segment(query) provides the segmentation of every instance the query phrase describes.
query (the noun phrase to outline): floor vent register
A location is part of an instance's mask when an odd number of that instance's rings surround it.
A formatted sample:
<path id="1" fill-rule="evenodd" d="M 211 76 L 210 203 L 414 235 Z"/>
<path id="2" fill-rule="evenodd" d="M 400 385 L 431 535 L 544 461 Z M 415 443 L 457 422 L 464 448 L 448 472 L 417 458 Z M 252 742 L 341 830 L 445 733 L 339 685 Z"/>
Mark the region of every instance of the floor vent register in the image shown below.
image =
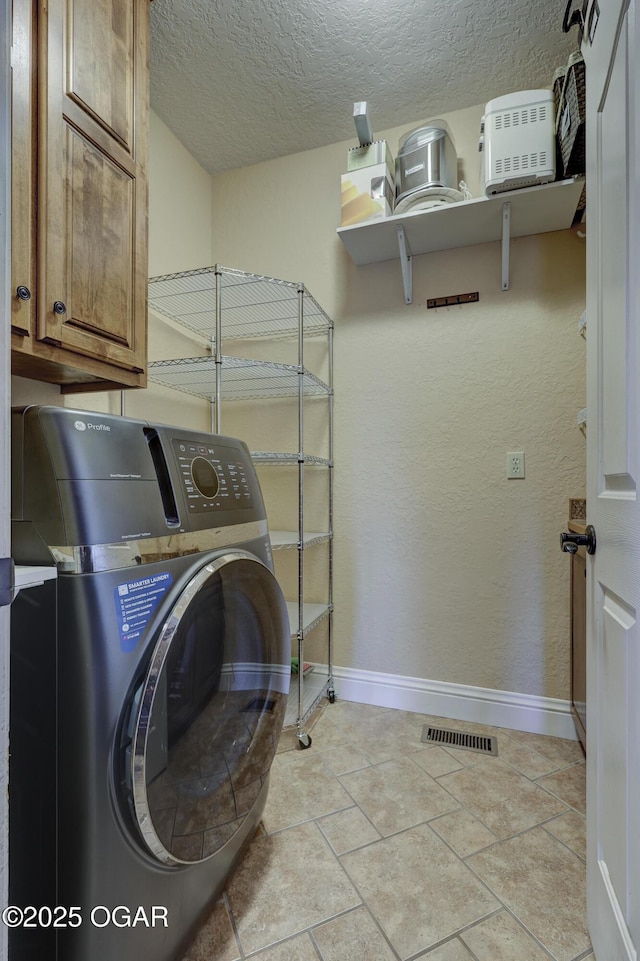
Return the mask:
<path id="1" fill-rule="evenodd" d="M 423 727 L 421 741 L 459 749 L 496 756 L 498 755 L 498 746 L 496 737 L 473 734 L 468 732 L 434 727 L 428 724 Z"/>

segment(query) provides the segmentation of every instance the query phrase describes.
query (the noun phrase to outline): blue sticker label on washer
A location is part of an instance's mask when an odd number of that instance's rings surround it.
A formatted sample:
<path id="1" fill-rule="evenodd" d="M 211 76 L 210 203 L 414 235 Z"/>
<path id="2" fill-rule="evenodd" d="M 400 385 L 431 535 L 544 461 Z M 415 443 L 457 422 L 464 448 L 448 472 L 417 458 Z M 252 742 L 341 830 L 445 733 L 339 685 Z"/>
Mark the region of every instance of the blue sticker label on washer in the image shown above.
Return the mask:
<path id="1" fill-rule="evenodd" d="M 125 653 L 134 650 L 158 604 L 172 584 L 173 578 L 167 571 L 120 584 L 113 590 L 120 633 L 120 646 Z"/>

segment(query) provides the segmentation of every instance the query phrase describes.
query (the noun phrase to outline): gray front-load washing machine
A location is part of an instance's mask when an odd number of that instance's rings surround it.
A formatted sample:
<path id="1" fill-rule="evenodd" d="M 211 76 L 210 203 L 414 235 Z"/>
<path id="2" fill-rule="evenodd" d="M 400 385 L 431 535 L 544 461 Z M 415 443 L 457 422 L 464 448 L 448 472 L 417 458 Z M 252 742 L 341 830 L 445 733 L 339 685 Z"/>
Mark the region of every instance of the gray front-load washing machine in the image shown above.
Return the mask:
<path id="1" fill-rule="evenodd" d="M 41 837 L 52 836 L 39 855 L 56 861 L 41 872 L 42 886 L 29 889 L 28 838 L 9 836 L 18 889 L 34 908 L 49 907 L 36 917 L 41 939 L 33 956 L 69 961 L 139 961 L 140 956 L 162 961 L 180 958 L 201 919 L 219 893 L 260 819 L 266 799 L 270 769 L 283 721 L 290 671 L 289 627 L 284 599 L 273 574 L 265 509 L 248 450 L 239 440 L 107 415 L 53 407 L 30 407 L 12 412 L 13 558 L 22 564 L 53 560 L 58 567 L 55 652 L 44 631 L 12 629 L 12 707 L 16 735 L 11 751 L 30 751 L 30 763 L 15 768 L 33 784 L 14 783 L 15 792 L 33 812 Z M 32 956 L 16 933 L 11 947 L 16 961 Z M 20 657 L 35 644 L 28 671 L 20 673 Z M 29 744 L 21 745 L 20 727 L 32 728 Z"/>

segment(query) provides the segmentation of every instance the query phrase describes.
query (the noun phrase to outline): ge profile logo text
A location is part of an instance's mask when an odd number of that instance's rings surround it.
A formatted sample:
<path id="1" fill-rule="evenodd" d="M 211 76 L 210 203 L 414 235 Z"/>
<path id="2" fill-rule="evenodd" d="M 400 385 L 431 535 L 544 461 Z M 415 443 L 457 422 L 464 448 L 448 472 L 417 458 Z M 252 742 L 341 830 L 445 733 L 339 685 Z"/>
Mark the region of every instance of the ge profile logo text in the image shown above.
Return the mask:
<path id="1" fill-rule="evenodd" d="M 74 423 L 74 428 L 78 431 L 82 432 L 89 430 L 104 432 L 111 432 L 111 426 L 103 423 L 85 422 L 81 420 L 76 420 Z"/>

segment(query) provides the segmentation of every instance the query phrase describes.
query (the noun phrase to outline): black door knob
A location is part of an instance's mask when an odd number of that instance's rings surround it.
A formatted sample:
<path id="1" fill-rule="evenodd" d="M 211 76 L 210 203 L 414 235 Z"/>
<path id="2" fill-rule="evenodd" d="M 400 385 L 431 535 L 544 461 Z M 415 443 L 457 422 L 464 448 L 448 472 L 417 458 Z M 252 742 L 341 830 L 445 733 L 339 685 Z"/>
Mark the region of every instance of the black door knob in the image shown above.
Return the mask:
<path id="1" fill-rule="evenodd" d="M 596 534 L 593 525 L 588 525 L 584 534 L 572 532 L 562 532 L 560 535 L 560 542 L 561 550 L 568 553 L 575 554 L 580 546 L 586 547 L 587 553 L 593 555 L 596 549 Z"/>
<path id="2" fill-rule="evenodd" d="M 56 314 L 62 314 L 66 313 L 66 306 L 63 302 L 59 301 L 55 301 L 53 305 L 53 309 Z"/>
<path id="3" fill-rule="evenodd" d="M 28 301 L 31 297 L 31 292 L 28 287 L 20 284 L 17 288 L 16 293 L 18 298 L 24 301 Z"/>

